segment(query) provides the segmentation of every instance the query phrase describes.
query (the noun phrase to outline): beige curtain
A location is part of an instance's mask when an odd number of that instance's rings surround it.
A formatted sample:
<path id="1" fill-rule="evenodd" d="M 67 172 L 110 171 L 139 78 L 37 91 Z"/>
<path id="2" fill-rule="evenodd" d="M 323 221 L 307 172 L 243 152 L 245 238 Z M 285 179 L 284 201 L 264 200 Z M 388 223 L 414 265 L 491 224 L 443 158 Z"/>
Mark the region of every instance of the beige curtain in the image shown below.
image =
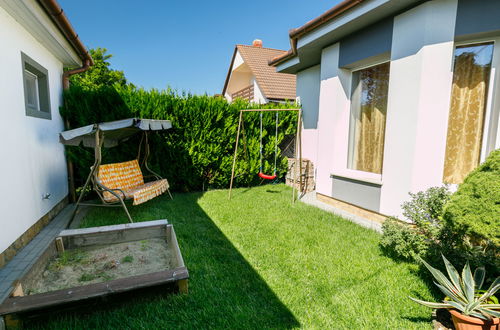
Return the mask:
<path id="1" fill-rule="evenodd" d="M 385 63 L 374 67 L 360 71 L 359 84 L 361 84 L 359 92 L 358 100 L 354 100 L 359 106 L 355 120 L 353 148 L 352 153 L 352 161 L 351 168 L 358 170 L 363 171 L 381 174 L 382 170 L 387 104 L 389 73 L 389 63 Z"/>
<path id="2" fill-rule="evenodd" d="M 455 62 L 453 78 L 452 92 L 447 135 L 443 181 L 446 183 L 461 183 L 468 173 L 470 173 L 479 163 L 483 130 L 484 116 L 491 65 L 489 64 L 480 64 L 476 63 L 476 57 L 475 53 L 471 51 L 462 53 L 455 57 Z"/>

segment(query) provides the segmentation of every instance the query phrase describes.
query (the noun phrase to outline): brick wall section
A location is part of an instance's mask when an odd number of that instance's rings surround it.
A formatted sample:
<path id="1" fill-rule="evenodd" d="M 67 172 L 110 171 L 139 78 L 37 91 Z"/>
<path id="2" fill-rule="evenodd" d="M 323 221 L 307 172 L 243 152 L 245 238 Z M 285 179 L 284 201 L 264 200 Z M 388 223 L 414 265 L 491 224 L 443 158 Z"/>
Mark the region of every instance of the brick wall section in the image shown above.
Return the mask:
<path id="1" fill-rule="evenodd" d="M 4 267 L 8 261 L 10 261 L 17 253 L 20 250 L 28 244 L 49 222 L 68 204 L 68 197 L 66 197 L 60 202 L 51 210 L 41 218 L 26 231 L 4 251 L 0 255 L 0 268 Z"/>
<path id="2" fill-rule="evenodd" d="M 314 165 L 310 160 L 306 159 L 302 159 L 302 192 L 305 193 L 315 190 L 314 171 Z M 300 190 L 300 183 L 299 170 L 300 168 L 298 160 L 293 158 L 288 158 L 288 168 L 286 178 L 286 184 L 290 186 L 293 186 L 294 166 L 297 166 L 296 172 L 297 176 L 296 189 Z"/>

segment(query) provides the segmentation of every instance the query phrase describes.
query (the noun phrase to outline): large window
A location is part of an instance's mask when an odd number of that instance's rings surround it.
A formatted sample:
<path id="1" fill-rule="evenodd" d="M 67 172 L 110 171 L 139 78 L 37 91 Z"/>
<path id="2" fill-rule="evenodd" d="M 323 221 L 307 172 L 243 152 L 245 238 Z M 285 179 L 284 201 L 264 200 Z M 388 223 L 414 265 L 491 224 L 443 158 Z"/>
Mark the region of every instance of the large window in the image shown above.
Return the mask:
<path id="1" fill-rule="evenodd" d="M 51 119 L 48 74 L 47 70 L 32 59 L 23 53 L 21 53 L 23 74 L 23 78 L 25 101 L 26 115 L 46 119 Z"/>
<path id="2" fill-rule="evenodd" d="M 488 92 L 494 44 L 490 42 L 456 47 L 454 57 L 453 81 L 448 126 L 443 181 L 447 183 L 461 183 L 467 174 L 473 170 L 479 163 L 483 136 L 485 111 L 488 97 Z"/>
<path id="3" fill-rule="evenodd" d="M 388 62 L 353 72 L 353 80 L 351 102 L 351 115 L 350 126 L 348 166 L 350 169 L 380 174 L 382 173 L 382 169 L 387 106 L 389 75 L 390 64 Z"/>

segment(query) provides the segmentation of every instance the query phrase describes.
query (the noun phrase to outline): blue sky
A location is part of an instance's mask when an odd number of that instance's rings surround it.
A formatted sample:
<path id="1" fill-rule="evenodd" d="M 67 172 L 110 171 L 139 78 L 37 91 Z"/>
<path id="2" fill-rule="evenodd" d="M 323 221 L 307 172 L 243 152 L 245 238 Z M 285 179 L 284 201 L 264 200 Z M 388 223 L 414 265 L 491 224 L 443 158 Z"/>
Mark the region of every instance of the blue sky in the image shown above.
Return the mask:
<path id="1" fill-rule="evenodd" d="M 340 1 L 309 0 L 267 1 L 263 0 L 245 1 L 229 1 L 225 0 L 205 1 L 195 1 L 151 0 L 145 1 L 119 0 L 88 0 L 84 1 L 66 0 L 58 0 L 83 42 L 89 48 L 104 47 L 114 56 L 112 60 L 113 68 L 123 70 L 128 80 L 136 85 L 148 88 L 163 88 L 170 86 L 179 90 L 212 94 L 221 92 L 235 44 L 250 44 L 256 38 L 262 39 L 265 47 L 289 50 L 288 30 L 302 25 L 332 7 Z"/>

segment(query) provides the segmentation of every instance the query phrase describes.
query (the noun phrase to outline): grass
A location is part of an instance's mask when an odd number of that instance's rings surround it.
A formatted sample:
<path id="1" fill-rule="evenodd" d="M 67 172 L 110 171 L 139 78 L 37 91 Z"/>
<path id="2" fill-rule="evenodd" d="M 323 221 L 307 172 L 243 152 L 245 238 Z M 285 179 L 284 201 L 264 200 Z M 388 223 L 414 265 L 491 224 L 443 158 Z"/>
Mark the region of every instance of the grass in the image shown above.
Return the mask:
<path id="1" fill-rule="evenodd" d="M 184 259 L 190 273 L 189 295 L 158 294 L 130 300 L 113 307 L 89 313 L 66 313 L 32 321 L 27 326 L 34 328 L 114 329 L 195 328 L 308 328 L 431 329 L 430 310 L 408 300 L 409 295 L 423 299 L 433 299 L 432 294 L 418 274 L 416 265 L 395 261 L 383 255 L 379 247 L 379 234 L 326 212 L 301 203 L 290 205 L 290 189 L 282 185 L 268 185 L 255 188 L 235 190 L 231 202 L 227 198 L 227 189 L 200 193 L 175 194 L 173 202 L 164 196 L 130 209 L 134 218 L 141 221 L 166 218 L 174 225 Z M 95 209 L 88 214 L 81 226 L 88 227 L 124 223 L 126 218 L 120 209 Z"/>
<path id="2" fill-rule="evenodd" d="M 128 255 L 126 256 L 123 258 L 122 258 L 121 262 L 124 263 L 132 263 L 133 261 L 133 256 Z"/>

